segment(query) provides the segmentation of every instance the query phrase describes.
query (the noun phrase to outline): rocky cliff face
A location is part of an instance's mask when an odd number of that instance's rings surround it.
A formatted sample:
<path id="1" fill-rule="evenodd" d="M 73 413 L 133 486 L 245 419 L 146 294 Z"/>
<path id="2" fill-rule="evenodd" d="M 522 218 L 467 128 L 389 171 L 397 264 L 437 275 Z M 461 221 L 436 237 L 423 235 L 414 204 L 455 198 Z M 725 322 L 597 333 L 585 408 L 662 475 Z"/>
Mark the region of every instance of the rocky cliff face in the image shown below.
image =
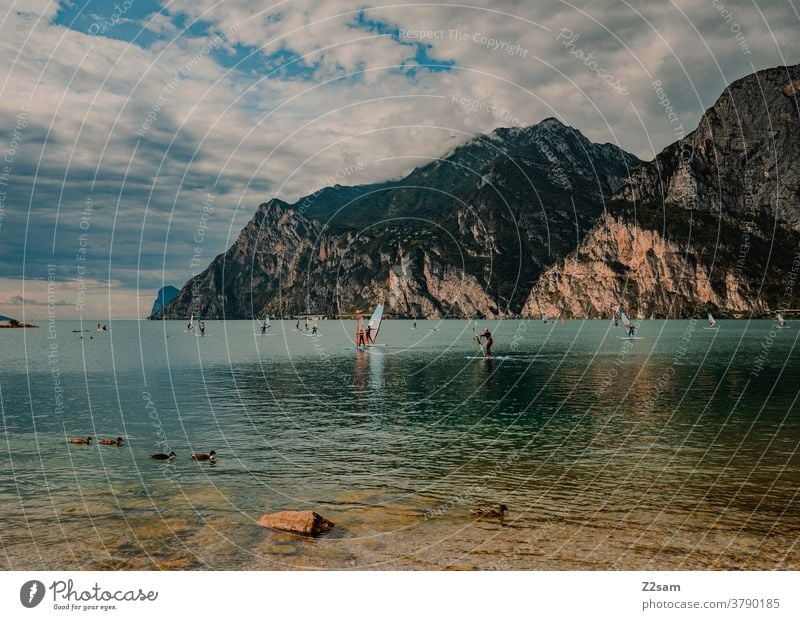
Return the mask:
<path id="1" fill-rule="evenodd" d="M 796 286 L 800 264 L 800 167 L 799 65 L 765 70 L 734 82 L 705 114 L 695 132 L 664 149 L 654 161 L 643 164 L 624 182 L 609 206 L 609 214 L 601 219 L 576 250 L 544 272 L 525 305 L 523 313 L 586 317 L 610 316 L 611 308 L 621 305 L 633 315 L 675 318 L 696 315 L 711 309 L 721 315 L 762 315 L 783 307 L 796 307 L 800 296 Z"/>
<path id="2" fill-rule="evenodd" d="M 410 317 L 476 316 L 481 317 L 531 316 L 606 317 L 620 304 L 633 316 L 685 317 L 711 310 L 719 314 L 760 314 L 800 304 L 796 283 L 800 280 L 800 65 L 764 70 L 733 83 L 704 115 L 697 130 L 645 163 L 611 145 L 593 144 L 577 131 L 551 119 L 529 128 L 501 129 L 456 149 L 448 157 L 413 171 L 405 180 L 367 186 L 325 188 L 291 206 L 276 200 L 261 206 L 235 244 L 188 284 L 162 314 L 181 319 L 191 312 L 209 317 L 248 318 L 267 312 L 276 317 L 306 312 L 334 315 L 367 309 L 384 297 L 390 315 Z"/>
<path id="3" fill-rule="evenodd" d="M 667 147 L 654 160 L 639 167 L 619 190 L 618 198 L 647 204 L 655 202 L 674 207 L 749 219 L 762 215 L 774 218 L 795 229 L 800 229 L 800 169 L 797 158 L 800 146 L 800 65 L 763 70 L 732 83 L 702 118 L 697 129 L 687 137 Z"/>
<path id="4" fill-rule="evenodd" d="M 593 144 L 579 132 L 551 118 L 535 126 L 521 129 L 501 129 L 456 149 L 448 157 L 417 169 L 401 181 L 366 186 L 325 188 L 290 205 L 276 199 L 262 205 L 231 248 L 185 285 L 176 299 L 160 314 L 167 318 L 183 318 L 192 313 L 206 317 L 244 318 L 312 313 L 334 316 L 367 309 L 383 298 L 391 316 L 420 317 L 471 316 L 500 317 L 518 314 L 542 270 L 574 249 L 604 209 L 608 199 L 638 160 L 613 145 Z"/>
<path id="5" fill-rule="evenodd" d="M 720 280 L 710 265 L 699 260 L 680 243 L 668 240 L 657 231 L 642 228 L 621 218 L 608 215 L 588 234 L 579 249 L 543 274 L 523 310 L 523 315 L 574 318 L 609 318 L 613 310 L 621 306 L 632 315 L 641 318 L 676 318 L 701 315 L 710 310 L 718 314 L 747 313 L 765 313 L 770 309 L 765 299 L 759 298 L 757 288 L 732 270 L 726 270 Z"/>

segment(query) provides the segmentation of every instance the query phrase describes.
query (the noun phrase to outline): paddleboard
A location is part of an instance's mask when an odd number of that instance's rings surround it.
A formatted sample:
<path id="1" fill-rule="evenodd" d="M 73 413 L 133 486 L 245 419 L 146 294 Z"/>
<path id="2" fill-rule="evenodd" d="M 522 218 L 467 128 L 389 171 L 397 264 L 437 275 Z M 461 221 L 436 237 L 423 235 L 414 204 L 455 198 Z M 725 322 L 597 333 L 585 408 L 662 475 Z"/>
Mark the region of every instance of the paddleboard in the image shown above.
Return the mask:
<path id="1" fill-rule="evenodd" d="M 493 355 L 488 357 L 482 355 L 480 356 L 467 356 L 466 359 L 471 360 L 502 360 L 509 359 L 511 356 L 497 356 Z"/>
<path id="2" fill-rule="evenodd" d="M 634 336 L 635 337 L 631 337 L 625 336 L 627 337 L 622 337 L 618 336 L 617 338 L 621 340 L 639 340 L 643 339 L 642 337 L 638 337 Z"/>
<path id="3" fill-rule="evenodd" d="M 705 327 L 702 329 L 711 330 L 716 330 L 719 328 L 717 327 Z"/>

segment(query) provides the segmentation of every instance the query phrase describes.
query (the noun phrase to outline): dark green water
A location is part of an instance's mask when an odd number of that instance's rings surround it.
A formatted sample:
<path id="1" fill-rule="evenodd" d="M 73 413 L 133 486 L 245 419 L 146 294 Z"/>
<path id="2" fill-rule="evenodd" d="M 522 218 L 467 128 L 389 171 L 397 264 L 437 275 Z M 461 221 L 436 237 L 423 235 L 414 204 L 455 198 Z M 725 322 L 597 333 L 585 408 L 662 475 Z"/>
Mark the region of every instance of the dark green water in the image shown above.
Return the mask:
<path id="1" fill-rule="evenodd" d="M 0 446 L 6 474 L 0 481 L 0 566 L 7 569 L 138 568 L 258 569 L 303 567 L 357 569 L 419 568 L 548 569 L 800 568 L 800 448 L 798 326 L 778 331 L 771 322 L 720 321 L 718 331 L 704 329 L 704 321 L 642 321 L 638 341 L 619 340 L 622 330 L 602 321 L 491 323 L 498 360 L 467 359 L 479 352 L 464 321 L 427 322 L 385 321 L 379 337 L 388 347 L 363 353 L 352 350 L 352 322 L 323 321 L 318 339 L 292 331 L 293 323 L 274 323 L 269 337 L 257 336 L 254 322 L 208 322 L 205 338 L 186 333 L 182 322 L 113 322 L 110 332 L 72 333 L 78 322 L 42 322 L 39 330 L 0 330 L 0 401 L 3 424 Z M 304 540 L 257 526 L 261 514 L 284 509 L 315 509 L 337 524 L 327 537 Z M 474 519 L 468 509 L 503 502 L 512 509 L 504 521 Z M 67 437 L 126 437 L 124 447 L 68 445 Z M 221 455 L 216 466 L 191 462 L 189 454 L 214 449 Z M 152 461 L 148 454 L 168 448 L 179 455 L 172 467 Z"/>

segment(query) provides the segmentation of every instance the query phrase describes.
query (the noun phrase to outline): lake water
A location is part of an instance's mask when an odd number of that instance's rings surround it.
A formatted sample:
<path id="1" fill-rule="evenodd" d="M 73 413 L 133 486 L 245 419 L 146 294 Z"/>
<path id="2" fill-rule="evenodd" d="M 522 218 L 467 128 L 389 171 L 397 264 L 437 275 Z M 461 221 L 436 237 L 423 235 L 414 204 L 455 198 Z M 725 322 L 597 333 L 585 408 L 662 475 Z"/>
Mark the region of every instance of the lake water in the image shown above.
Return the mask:
<path id="1" fill-rule="evenodd" d="M 637 341 L 620 340 L 623 330 L 605 321 L 492 322 L 497 360 L 467 359 L 480 353 L 465 321 L 423 322 L 385 321 L 379 338 L 387 347 L 362 353 L 352 349 L 353 321 L 322 321 L 318 338 L 293 331 L 294 323 L 274 321 L 268 337 L 259 336 L 254 321 L 207 322 L 205 338 L 186 332 L 183 322 L 114 321 L 107 332 L 73 333 L 79 322 L 40 322 L 40 329 L 0 330 L 0 407 L 4 426 L 0 444 L 5 474 L 0 480 L 0 567 L 7 569 L 469 569 L 800 569 L 800 361 L 796 352 L 800 324 L 780 331 L 769 321 L 720 321 L 718 330 L 704 329 L 704 321 L 642 321 Z M 311 540 L 258 527 L 261 514 L 286 509 L 314 509 L 337 524 L 331 534 Z M 69 445 L 68 437 L 126 437 L 123 447 Z M 468 509 L 502 503 L 511 509 L 504 520 L 473 518 Z M 220 454 L 216 466 L 190 461 L 190 453 L 213 450 Z M 167 448 L 178 454 L 168 467 L 148 457 Z"/>

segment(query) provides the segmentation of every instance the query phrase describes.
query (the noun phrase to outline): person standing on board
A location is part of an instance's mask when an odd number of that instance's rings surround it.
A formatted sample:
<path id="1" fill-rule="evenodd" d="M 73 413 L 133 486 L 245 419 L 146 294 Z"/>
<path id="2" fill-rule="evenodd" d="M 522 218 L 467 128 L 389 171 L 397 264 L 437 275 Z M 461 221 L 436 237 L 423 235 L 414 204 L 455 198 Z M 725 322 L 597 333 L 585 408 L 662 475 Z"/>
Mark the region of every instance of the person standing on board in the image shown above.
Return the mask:
<path id="1" fill-rule="evenodd" d="M 199 329 L 202 336 L 204 336 L 205 328 L 204 322 L 201 321 L 199 324 Z"/>
<path id="2" fill-rule="evenodd" d="M 491 349 L 493 342 L 492 338 L 491 333 L 488 327 L 483 329 L 483 331 L 478 337 L 479 343 L 482 338 L 485 338 L 486 340 L 484 353 L 487 358 L 491 357 Z"/>
<path id="3" fill-rule="evenodd" d="M 634 323 L 631 321 L 628 327 L 628 335 L 629 339 L 634 337 L 635 327 Z"/>
<path id="4" fill-rule="evenodd" d="M 267 326 L 266 321 L 263 321 L 260 323 L 261 335 L 265 335 Z"/>
<path id="5" fill-rule="evenodd" d="M 312 325 L 312 335 L 316 335 L 318 330 L 318 324 L 316 320 L 315 320 Z"/>
<path id="6" fill-rule="evenodd" d="M 357 318 L 356 327 L 356 344 L 357 348 L 361 348 L 366 346 L 364 329 L 362 327 L 362 319 L 363 317 L 360 313 Z"/>

